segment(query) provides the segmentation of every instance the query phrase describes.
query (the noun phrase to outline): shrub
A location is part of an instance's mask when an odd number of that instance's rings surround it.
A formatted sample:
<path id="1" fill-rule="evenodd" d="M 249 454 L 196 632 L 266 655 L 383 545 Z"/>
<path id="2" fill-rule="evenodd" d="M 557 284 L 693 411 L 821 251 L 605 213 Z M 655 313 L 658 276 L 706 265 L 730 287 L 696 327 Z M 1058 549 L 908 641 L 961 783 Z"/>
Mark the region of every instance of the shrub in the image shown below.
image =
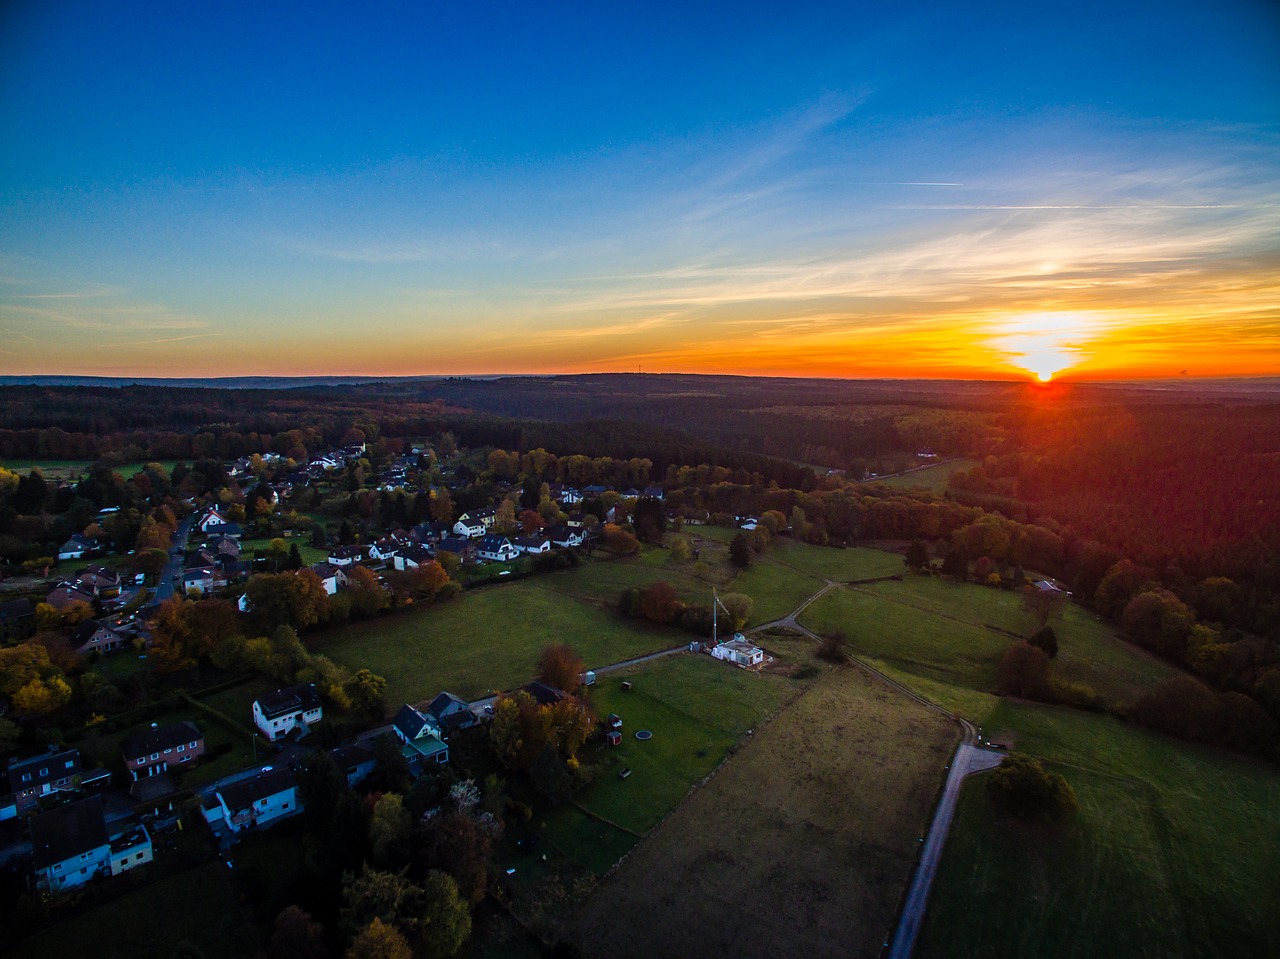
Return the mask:
<path id="1" fill-rule="evenodd" d="M 815 651 L 815 657 L 834 664 L 842 664 L 848 662 L 849 658 L 844 638 L 839 633 L 822 639 Z"/>
<path id="2" fill-rule="evenodd" d="M 1076 812 L 1078 804 L 1074 791 L 1062 776 L 1045 770 L 1040 761 L 1031 757 L 1014 754 L 1007 757 L 1002 764 L 992 775 L 987 784 L 988 794 L 993 803 L 1020 818 L 1029 819 L 1062 819 Z"/>

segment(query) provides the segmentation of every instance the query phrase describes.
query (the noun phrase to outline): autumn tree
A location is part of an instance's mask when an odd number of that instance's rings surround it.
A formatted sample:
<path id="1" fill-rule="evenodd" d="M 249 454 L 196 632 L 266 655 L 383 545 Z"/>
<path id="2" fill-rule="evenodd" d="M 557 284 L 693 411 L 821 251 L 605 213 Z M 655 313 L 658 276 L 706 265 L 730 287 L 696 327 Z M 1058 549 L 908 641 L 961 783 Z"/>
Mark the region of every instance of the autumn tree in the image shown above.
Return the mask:
<path id="1" fill-rule="evenodd" d="M 1050 697 L 1049 666 L 1049 657 L 1045 651 L 1024 641 L 1016 641 L 1009 646 L 999 664 L 997 689 L 1000 694 L 1043 700 Z"/>
<path id="2" fill-rule="evenodd" d="M 740 569 L 745 569 L 749 567 L 751 562 L 751 545 L 744 533 L 739 532 L 732 539 L 729 546 L 729 555 L 731 563 Z"/>
<path id="3" fill-rule="evenodd" d="M 386 923 L 376 916 L 371 922 L 357 933 L 345 955 L 346 959 L 413 959 L 413 951 L 407 939 L 394 924 Z"/>
<path id="4" fill-rule="evenodd" d="M 408 844 L 413 828 L 413 823 L 403 804 L 402 797 L 394 793 L 385 793 L 374 803 L 369 825 L 369 839 L 372 861 L 377 867 L 394 869 L 406 864 L 408 857 Z"/>
<path id="5" fill-rule="evenodd" d="M 452 525 L 455 519 L 455 507 L 448 489 L 443 488 L 431 494 L 430 510 L 433 520 L 438 523 Z"/>
<path id="6" fill-rule="evenodd" d="M 488 868 L 492 850 L 492 836 L 468 812 L 460 810 L 446 810 L 430 816 L 418 827 L 413 844 L 413 872 L 424 877 L 434 869 L 451 875 L 462 899 L 474 906 L 484 898 L 488 887 Z"/>
<path id="7" fill-rule="evenodd" d="M 750 616 L 753 606 L 753 600 L 749 596 L 739 593 L 728 593 L 719 598 L 721 610 L 729 619 L 729 631 L 737 631 L 743 628 Z"/>
<path id="8" fill-rule="evenodd" d="M 586 669 L 584 662 L 571 647 L 565 644 L 549 644 L 542 649 L 538 662 L 538 678 L 548 685 L 559 690 L 570 691 L 578 689 L 582 682 L 582 675 Z"/>
<path id="9" fill-rule="evenodd" d="M 615 524 L 605 524 L 601 537 L 601 542 L 604 548 L 618 555 L 629 555 L 639 552 L 641 547 L 635 536 Z"/>
<path id="10" fill-rule="evenodd" d="M 929 566 L 930 560 L 928 548 L 923 541 L 917 538 L 912 540 L 905 555 L 905 562 L 908 568 L 915 571 L 920 571 L 925 569 Z"/>
<path id="11" fill-rule="evenodd" d="M 369 568 L 359 565 L 348 567 L 347 576 L 348 583 L 346 593 L 350 601 L 352 614 L 358 618 L 371 618 L 387 608 L 390 603 L 390 596 L 379 581 L 378 576 Z"/>
<path id="12" fill-rule="evenodd" d="M 328 954 L 322 925 L 314 921 L 310 915 L 296 905 L 289 905 L 276 916 L 270 941 L 273 954 L 287 956 L 291 959 L 327 959 Z"/>
<path id="13" fill-rule="evenodd" d="M 525 509 L 520 512 L 518 519 L 522 533 L 526 535 L 532 535 L 544 528 L 545 522 L 539 513 L 532 509 Z"/>
<path id="14" fill-rule="evenodd" d="M 327 619 L 329 610 L 329 598 L 317 575 L 311 569 L 303 569 L 293 573 L 258 574 L 250 577 L 246 589 L 254 617 L 267 632 L 281 625 L 289 625 L 297 629 L 305 629 Z"/>

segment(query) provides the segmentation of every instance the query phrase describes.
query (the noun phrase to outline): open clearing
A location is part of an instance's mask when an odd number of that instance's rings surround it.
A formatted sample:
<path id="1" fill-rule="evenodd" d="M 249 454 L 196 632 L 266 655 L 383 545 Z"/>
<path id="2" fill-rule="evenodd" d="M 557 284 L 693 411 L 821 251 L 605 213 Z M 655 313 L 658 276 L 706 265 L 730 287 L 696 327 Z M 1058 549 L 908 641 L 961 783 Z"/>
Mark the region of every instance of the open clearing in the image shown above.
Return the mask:
<path id="1" fill-rule="evenodd" d="M 1274 767 L 1157 735 L 1107 717 L 1053 707 L 1003 702 L 988 717 L 989 727 L 1016 739 L 1017 749 L 1040 756 L 1074 786 L 1081 808 L 1074 822 L 1058 829 L 1035 830 L 994 817 L 984 792 L 984 776 L 966 783 L 916 954 L 919 959 L 1029 955 L 1048 957 L 1122 956 L 1179 957 L 1250 957 L 1280 954 L 1280 915 L 1277 911 L 1276 878 L 1280 873 L 1280 774 Z"/>
<path id="2" fill-rule="evenodd" d="M 692 794 L 595 892 L 568 924 L 567 932 L 588 954 L 618 956 L 877 956 L 891 924 L 957 735 L 952 722 L 850 667 L 830 672 L 750 739 L 709 783 Z"/>
<path id="3" fill-rule="evenodd" d="M 946 491 L 951 475 L 958 470 L 970 470 L 981 461 L 973 459 L 961 459 L 947 462 L 911 471 L 905 474 L 871 481 L 873 483 L 904 489 L 921 488 L 940 494 Z"/>

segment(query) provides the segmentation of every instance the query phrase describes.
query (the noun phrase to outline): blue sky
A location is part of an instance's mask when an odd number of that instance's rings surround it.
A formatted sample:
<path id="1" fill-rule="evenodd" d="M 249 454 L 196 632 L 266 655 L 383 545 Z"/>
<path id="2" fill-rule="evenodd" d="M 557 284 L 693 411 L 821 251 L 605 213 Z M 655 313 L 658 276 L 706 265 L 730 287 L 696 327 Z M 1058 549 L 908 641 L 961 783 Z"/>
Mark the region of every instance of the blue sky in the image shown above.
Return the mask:
<path id="1" fill-rule="evenodd" d="M 1273 3 L 798 5 L 521 4 L 287 5 L 72 4 L 10 1 L 0 17 L 0 372 L 163 375 L 277 373 L 474 373 L 635 368 L 845 375 L 1009 375 L 1037 358 L 1098 375 L 1280 371 L 1280 222 L 1280 7 Z"/>

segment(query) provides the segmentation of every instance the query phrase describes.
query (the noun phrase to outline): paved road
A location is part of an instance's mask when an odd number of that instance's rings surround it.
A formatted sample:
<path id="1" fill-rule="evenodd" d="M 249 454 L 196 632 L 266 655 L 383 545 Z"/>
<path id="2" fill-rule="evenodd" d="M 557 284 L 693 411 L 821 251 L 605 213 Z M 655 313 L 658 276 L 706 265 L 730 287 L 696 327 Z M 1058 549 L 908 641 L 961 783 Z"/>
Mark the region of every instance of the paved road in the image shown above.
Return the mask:
<path id="1" fill-rule="evenodd" d="M 175 590 L 175 580 L 181 577 L 184 571 L 185 552 L 190 530 L 195 521 L 195 513 L 182 519 L 175 531 L 170 549 L 169 559 L 159 576 L 158 584 L 151 605 L 158 605 L 171 597 Z"/>
<path id="2" fill-rule="evenodd" d="M 905 902 L 889 955 L 889 959 L 909 959 L 914 947 L 925 912 L 931 887 L 954 814 L 960 787 L 964 779 L 970 774 L 999 766 L 1004 754 L 979 747 L 964 741 L 957 748 L 942 796 L 940 800 Z"/>

